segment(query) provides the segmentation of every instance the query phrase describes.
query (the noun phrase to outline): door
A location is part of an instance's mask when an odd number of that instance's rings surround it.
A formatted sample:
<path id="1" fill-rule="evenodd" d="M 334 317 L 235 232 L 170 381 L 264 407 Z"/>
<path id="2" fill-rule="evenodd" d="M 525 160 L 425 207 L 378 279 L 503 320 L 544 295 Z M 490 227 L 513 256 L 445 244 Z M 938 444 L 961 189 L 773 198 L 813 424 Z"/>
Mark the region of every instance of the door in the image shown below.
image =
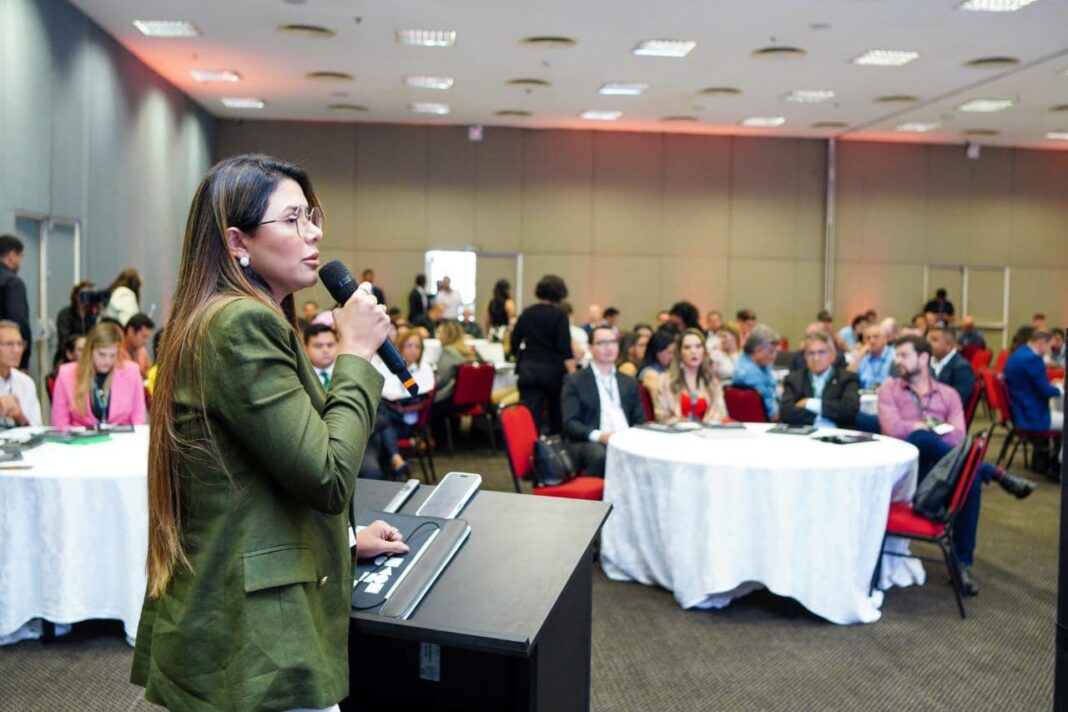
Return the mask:
<path id="1" fill-rule="evenodd" d="M 41 319 L 41 245 L 45 234 L 46 218 L 16 214 L 15 225 L 15 235 L 23 242 L 23 258 L 18 274 L 25 284 L 29 309 L 31 333 L 31 356 L 28 366 L 28 373 L 39 385 L 49 370 L 47 363 L 41 360 L 42 351 L 47 350 L 47 345 L 41 341 L 46 338 L 45 326 Z"/>
<path id="2" fill-rule="evenodd" d="M 70 294 L 73 287 L 79 280 L 80 272 L 78 268 L 79 250 L 79 236 L 76 223 L 50 220 L 46 237 L 44 255 L 44 298 L 42 318 L 45 325 L 43 345 L 47 348 L 41 351 L 48 355 L 48 369 L 50 371 L 53 357 L 60 346 L 57 341 L 56 320 L 59 311 L 70 304 Z"/>

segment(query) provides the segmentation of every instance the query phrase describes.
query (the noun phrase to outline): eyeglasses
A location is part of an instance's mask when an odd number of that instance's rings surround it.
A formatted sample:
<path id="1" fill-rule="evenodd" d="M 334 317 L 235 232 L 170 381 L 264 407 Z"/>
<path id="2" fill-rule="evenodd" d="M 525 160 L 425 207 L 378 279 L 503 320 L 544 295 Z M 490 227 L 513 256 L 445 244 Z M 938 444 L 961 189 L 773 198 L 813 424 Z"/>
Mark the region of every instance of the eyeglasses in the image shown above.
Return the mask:
<path id="1" fill-rule="evenodd" d="M 298 236 L 303 239 L 306 235 L 307 227 L 309 223 L 314 225 L 318 229 L 322 229 L 323 219 L 322 213 L 319 207 L 299 206 L 294 209 L 294 213 L 286 217 L 260 222 L 256 226 L 279 222 L 283 222 L 290 225 L 295 225 Z"/>
<path id="2" fill-rule="evenodd" d="M 613 340 L 598 340 L 593 342 L 593 346 L 605 346 L 618 344 L 616 340 L 612 339 Z"/>
<path id="3" fill-rule="evenodd" d="M 11 349 L 18 348 L 23 348 L 26 343 L 22 340 L 18 340 L 16 341 L 4 341 L 0 342 L 0 347 Z"/>
<path id="4" fill-rule="evenodd" d="M 805 351 L 805 357 L 811 358 L 824 357 L 829 355 L 831 353 L 827 350 L 821 350 L 817 351 Z"/>

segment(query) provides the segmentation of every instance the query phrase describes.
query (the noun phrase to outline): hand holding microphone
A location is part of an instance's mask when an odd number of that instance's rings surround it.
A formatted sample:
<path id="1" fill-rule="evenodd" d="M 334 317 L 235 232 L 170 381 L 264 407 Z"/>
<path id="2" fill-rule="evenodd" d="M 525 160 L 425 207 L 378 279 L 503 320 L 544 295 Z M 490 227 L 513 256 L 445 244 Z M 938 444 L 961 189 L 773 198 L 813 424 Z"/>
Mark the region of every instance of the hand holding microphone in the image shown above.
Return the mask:
<path id="1" fill-rule="evenodd" d="M 338 260 L 333 260 L 322 267 L 319 272 L 321 281 L 340 306 L 333 312 L 339 340 L 339 352 L 354 354 L 370 360 L 376 352 L 392 373 L 396 375 L 412 396 L 418 395 L 418 386 L 406 367 L 396 348 L 388 339 L 390 322 L 384 307 L 379 307 L 368 283 L 358 285 L 350 271 Z"/>

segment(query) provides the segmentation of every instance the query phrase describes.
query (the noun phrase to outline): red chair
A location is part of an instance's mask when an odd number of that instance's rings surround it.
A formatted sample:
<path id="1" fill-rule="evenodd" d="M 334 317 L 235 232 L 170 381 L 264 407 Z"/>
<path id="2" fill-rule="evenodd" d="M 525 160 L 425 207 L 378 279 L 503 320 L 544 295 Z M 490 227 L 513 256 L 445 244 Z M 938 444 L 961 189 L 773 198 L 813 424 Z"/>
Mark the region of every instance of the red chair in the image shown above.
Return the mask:
<path id="1" fill-rule="evenodd" d="M 963 588 L 953 540 L 953 531 L 958 513 L 963 505 L 976 477 L 987 447 L 988 437 L 986 433 L 982 433 L 973 440 L 946 514 L 941 521 L 933 521 L 917 514 L 909 503 L 891 503 L 885 536 L 893 536 L 936 544 L 941 550 L 943 560 L 949 572 L 961 619 L 966 617 L 963 601 Z M 901 556 L 936 562 L 937 559 L 885 551 L 885 537 L 880 555 Z M 881 567 L 881 556 L 872 583 L 872 590 L 877 585 Z"/>
<path id="2" fill-rule="evenodd" d="M 964 415 L 966 426 L 966 433 L 969 431 L 983 391 L 983 386 L 980 379 L 976 379 L 971 393 L 967 402 L 964 406 Z"/>
<path id="3" fill-rule="evenodd" d="M 477 362 L 459 365 L 452 401 L 453 409 L 452 416 L 486 417 L 491 447 L 491 452 L 495 452 L 495 440 L 493 416 L 494 410 L 491 401 L 491 397 L 495 371 L 494 364 Z M 447 444 L 450 457 L 454 453 L 451 423 L 451 418 L 445 418 Z"/>
<path id="4" fill-rule="evenodd" d="M 647 422 L 651 422 L 655 421 L 655 414 L 651 395 L 648 389 L 639 382 L 639 388 L 640 398 Z"/>
<path id="5" fill-rule="evenodd" d="M 769 422 L 763 401 L 759 393 L 755 389 L 737 386 L 729 386 L 724 389 L 724 398 L 729 417 L 734 421 L 763 423 Z"/>
<path id="6" fill-rule="evenodd" d="M 1000 352 L 993 366 L 993 370 L 998 374 L 1003 373 L 1006 362 L 1011 352 L 1007 349 Z"/>
<path id="7" fill-rule="evenodd" d="M 534 445 L 538 438 L 538 433 L 529 410 L 524 404 L 515 404 L 505 408 L 500 412 L 500 417 L 506 452 L 513 478 L 514 485 L 517 493 L 521 492 L 519 481 L 533 477 L 532 459 L 534 454 Z M 550 496 L 576 499 L 603 500 L 604 482 L 602 478 L 579 475 L 563 484 L 549 487 L 534 485 L 533 494 L 541 496 Z"/>
<path id="8" fill-rule="evenodd" d="M 1057 367 L 1048 367 L 1047 370 L 1047 377 L 1051 382 L 1059 380 L 1063 380 L 1065 377 L 1065 369 Z"/>
<path id="9" fill-rule="evenodd" d="M 973 354 L 969 359 L 976 374 L 978 376 L 981 370 L 990 366 L 993 356 L 993 352 L 985 349 L 976 349 Z"/>
<path id="10" fill-rule="evenodd" d="M 432 441 L 429 428 L 429 421 L 433 400 L 434 391 L 432 390 L 422 396 L 417 422 L 413 425 L 411 435 L 407 437 L 398 437 L 397 442 L 398 448 L 406 458 L 415 457 L 419 464 L 422 471 L 424 481 L 435 484 L 437 480 L 432 451 Z"/>
<path id="11" fill-rule="evenodd" d="M 961 354 L 975 369 L 974 359 L 977 352 L 981 350 L 980 344 L 976 343 L 970 343 L 961 348 Z"/>
<path id="12" fill-rule="evenodd" d="M 995 380 L 995 386 L 999 389 L 998 399 L 1000 403 L 999 414 L 1001 424 L 1007 428 L 1008 434 L 996 462 L 1000 465 L 1011 443 L 1013 445 L 1005 465 L 1006 469 L 1011 468 L 1015 455 L 1022 443 L 1024 447 L 1024 457 L 1025 467 L 1030 469 L 1030 446 L 1036 443 L 1043 443 L 1051 441 L 1058 441 L 1062 436 L 1061 431 L 1033 431 L 1017 428 L 1011 419 L 1011 400 L 1007 386 L 1004 381 L 1003 377 L 999 374 Z"/>

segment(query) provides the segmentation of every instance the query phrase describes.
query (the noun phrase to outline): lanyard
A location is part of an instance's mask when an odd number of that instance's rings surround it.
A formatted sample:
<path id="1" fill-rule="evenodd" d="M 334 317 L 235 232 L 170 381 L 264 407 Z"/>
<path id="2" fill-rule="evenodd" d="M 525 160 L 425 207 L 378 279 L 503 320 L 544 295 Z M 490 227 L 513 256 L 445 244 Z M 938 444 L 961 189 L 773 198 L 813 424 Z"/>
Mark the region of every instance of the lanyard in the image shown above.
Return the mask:
<path id="1" fill-rule="evenodd" d="M 919 408 L 921 416 L 925 416 L 927 410 L 931 403 L 935 390 L 932 385 L 926 397 L 925 402 L 921 402 L 919 396 L 910 387 L 906 386 L 906 389 L 917 407 Z"/>
<path id="2" fill-rule="evenodd" d="M 94 381 L 92 391 L 92 395 L 96 408 L 101 414 L 99 419 L 101 423 L 106 423 L 108 416 L 110 396 L 110 391 L 105 394 L 103 388 Z"/>

